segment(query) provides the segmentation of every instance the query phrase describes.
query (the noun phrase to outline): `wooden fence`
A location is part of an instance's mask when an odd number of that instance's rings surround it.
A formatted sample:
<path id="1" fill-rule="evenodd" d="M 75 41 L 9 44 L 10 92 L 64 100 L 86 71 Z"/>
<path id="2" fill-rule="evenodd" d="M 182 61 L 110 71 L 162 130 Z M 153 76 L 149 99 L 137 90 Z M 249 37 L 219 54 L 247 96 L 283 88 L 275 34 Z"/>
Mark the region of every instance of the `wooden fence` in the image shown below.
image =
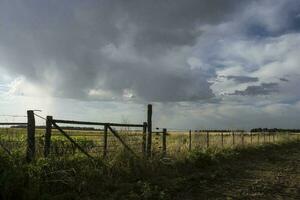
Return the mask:
<path id="1" fill-rule="evenodd" d="M 162 131 L 157 131 L 153 132 L 154 136 L 154 141 L 152 152 L 156 152 L 156 154 L 160 154 L 164 156 L 168 155 L 170 156 L 177 155 L 181 153 L 186 154 L 184 153 L 199 149 L 214 148 L 223 148 L 242 147 L 246 147 L 252 145 L 261 145 L 270 143 L 274 143 L 282 141 L 293 140 L 300 140 L 300 133 L 289 133 L 261 132 L 256 133 L 250 132 L 235 131 L 227 132 L 197 131 L 193 130 L 183 131 L 178 132 L 166 129 L 162 129 Z"/>
<path id="2" fill-rule="evenodd" d="M 114 138 L 125 150 L 134 156 L 147 158 L 158 155 L 163 157 L 177 155 L 181 153 L 189 152 L 201 148 L 221 148 L 262 144 L 276 142 L 285 139 L 285 140 L 300 139 L 299 134 L 285 133 L 286 134 L 266 132 L 257 133 L 247 132 L 240 130 L 219 132 L 192 130 L 178 132 L 163 128 L 156 131 L 152 131 L 152 105 L 148 105 L 147 116 L 147 121 L 140 124 L 130 124 L 77 121 L 56 119 L 51 116 L 47 116 L 45 120 L 46 123 L 45 130 L 43 137 L 44 142 L 43 147 L 43 156 L 48 157 L 51 153 L 53 130 L 55 130 L 62 136 L 75 148 L 81 153 L 90 158 L 95 157 L 91 153 L 75 140 L 62 124 L 87 126 L 101 126 L 103 129 L 95 129 L 97 140 L 103 142 L 101 152 L 99 151 L 96 156 L 100 156 L 106 159 L 110 151 L 108 146 L 113 146 L 108 141 L 109 136 Z M 27 123 L 15 122 L 10 122 L 0 123 L 0 125 L 13 126 L 11 125 L 25 126 L 27 130 L 26 154 L 26 158 L 28 162 L 32 161 L 36 156 L 36 132 L 35 115 L 34 111 L 30 110 L 27 113 Z M 134 136 L 139 139 L 137 144 L 138 148 L 133 148 L 129 142 L 121 136 L 122 134 L 118 128 L 125 127 L 129 128 L 142 129 Z M 0 140 L 0 146 L 8 153 L 10 153 L 5 147 Z M 130 137 L 130 133 L 125 133 L 126 135 Z"/>
<path id="3" fill-rule="evenodd" d="M 17 126 L 26 126 L 27 128 L 27 139 L 26 160 L 29 162 L 33 160 L 35 156 L 35 120 L 34 113 L 32 110 L 28 110 L 30 111 L 27 111 L 27 123 L 23 122 L 4 122 L 0 123 L 0 125 Z M 0 146 L 9 154 L 10 154 L 10 150 L 9 152 L 4 146 L 1 142 Z"/>
<path id="4" fill-rule="evenodd" d="M 65 137 L 80 151 L 84 154 L 89 157 L 92 157 L 89 153 L 82 148 L 77 142 L 71 138 L 58 124 L 65 124 L 82 125 L 103 126 L 104 128 L 104 132 L 103 136 L 104 136 L 103 142 L 104 140 L 103 151 L 103 157 L 106 157 L 108 151 L 107 150 L 108 143 L 107 142 L 108 134 L 108 130 L 112 133 L 125 148 L 128 152 L 129 151 L 132 155 L 137 156 L 136 154 L 120 136 L 117 131 L 112 127 L 128 127 L 143 128 L 143 133 L 142 135 L 143 141 L 141 144 L 142 152 L 147 152 L 145 151 L 146 147 L 145 145 L 146 143 L 145 138 L 146 133 L 145 130 L 147 130 L 147 123 L 145 122 L 142 124 L 128 124 L 112 123 L 90 122 L 79 121 L 61 120 L 53 119 L 53 117 L 48 115 L 47 119 L 47 123 L 45 139 L 45 148 L 44 152 L 45 152 L 44 156 L 47 157 L 50 151 L 51 141 L 51 134 L 52 126 L 55 128 Z"/>

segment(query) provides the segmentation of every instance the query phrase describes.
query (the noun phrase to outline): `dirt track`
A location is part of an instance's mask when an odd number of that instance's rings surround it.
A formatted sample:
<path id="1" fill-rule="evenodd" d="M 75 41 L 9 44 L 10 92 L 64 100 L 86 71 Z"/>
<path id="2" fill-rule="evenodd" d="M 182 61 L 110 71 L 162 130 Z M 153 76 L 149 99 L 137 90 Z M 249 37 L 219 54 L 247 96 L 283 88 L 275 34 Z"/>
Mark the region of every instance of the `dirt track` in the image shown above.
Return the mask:
<path id="1" fill-rule="evenodd" d="M 284 199 L 300 199 L 300 148 L 299 144 L 288 145 L 278 148 L 270 149 L 252 154 L 248 153 L 246 157 L 230 162 L 211 170 L 211 178 L 207 178 L 205 175 L 197 174 L 190 175 L 187 179 L 191 179 L 186 184 L 184 191 L 180 194 L 176 195 L 176 199 Z"/>

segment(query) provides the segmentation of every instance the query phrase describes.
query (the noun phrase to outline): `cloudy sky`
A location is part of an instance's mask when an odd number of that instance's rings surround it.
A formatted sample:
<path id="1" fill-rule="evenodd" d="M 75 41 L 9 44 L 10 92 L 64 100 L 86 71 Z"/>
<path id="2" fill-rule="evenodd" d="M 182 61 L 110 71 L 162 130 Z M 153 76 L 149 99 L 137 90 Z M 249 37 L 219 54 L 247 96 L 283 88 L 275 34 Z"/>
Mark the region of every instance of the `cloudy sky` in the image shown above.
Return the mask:
<path id="1" fill-rule="evenodd" d="M 27 109 L 42 109 L 41 115 L 52 115 L 56 118 L 99 121 L 130 122 L 143 122 L 146 118 L 146 105 L 151 102 L 154 106 L 154 121 L 156 126 L 162 127 L 202 129 L 207 128 L 239 128 L 246 129 L 257 127 L 300 128 L 300 0 L 126 0 L 44 0 L 0 0 L 0 115 L 24 115 Z M 1 116 L 1 120 L 18 120 Z"/>

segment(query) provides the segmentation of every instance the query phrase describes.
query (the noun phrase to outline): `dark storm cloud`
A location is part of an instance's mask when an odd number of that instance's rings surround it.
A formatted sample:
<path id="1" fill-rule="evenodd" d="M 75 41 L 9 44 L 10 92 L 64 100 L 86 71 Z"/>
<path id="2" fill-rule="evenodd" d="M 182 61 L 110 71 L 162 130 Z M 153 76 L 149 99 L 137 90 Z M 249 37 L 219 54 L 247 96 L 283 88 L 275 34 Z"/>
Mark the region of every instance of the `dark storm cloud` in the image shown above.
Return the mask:
<path id="1" fill-rule="evenodd" d="M 233 93 L 231 95 L 251 96 L 265 95 L 269 95 L 271 94 L 279 91 L 279 84 L 277 83 L 263 83 L 257 86 L 249 86 L 244 90 L 237 90 Z"/>
<path id="2" fill-rule="evenodd" d="M 96 90 L 107 91 L 118 97 L 122 96 L 123 92 L 128 89 L 140 99 L 151 101 L 189 101 L 209 98 L 213 96 L 207 76 L 199 69 L 191 69 L 186 62 L 188 51 L 183 48 L 193 46 L 200 35 L 199 26 L 207 24 L 217 24 L 230 19 L 230 15 L 246 3 L 238 0 L 193 0 L 185 1 L 177 0 L 155 1 L 142 1 L 138 0 L 120 1 L 115 0 L 105 1 L 67 1 L 63 0 L 43 1 L 34 1 L 2 0 L 0 4 L 0 66 L 5 68 L 13 74 L 25 76 L 30 82 L 50 86 L 57 96 L 85 99 L 90 90 Z M 99 99 L 103 98 L 99 94 Z"/>
<path id="3" fill-rule="evenodd" d="M 229 80 L 232 80 L 236 82 L 237 83 L 243 83 L 256 82 L 260 80 L 256 77 L 242 76 L 227 76 L 225 77 Z"/>
<path id="4" fill-rule="evenodd" d="M 283 35 L 288 33 L 300 31 L 300 18 L 298 17 L 300 9 L 300 1 L 296 0 L 287 0 L 283 1 L 277 0 L 266 0 L 260 2 L 262 3 L 257 9 L 256 15 L 248 16 L 252 19 L 247 21 L 243 24 L 244 28 L 243 29 L 248 37 L 263 37 L 261 38 L 270 37 L 275 37 Z"/>
<path id="5" fill-rule="evenodd" d="M 286 78 L 281 78 L 279 80 L 284 82 L 288 82 L 290 81 Z"/>

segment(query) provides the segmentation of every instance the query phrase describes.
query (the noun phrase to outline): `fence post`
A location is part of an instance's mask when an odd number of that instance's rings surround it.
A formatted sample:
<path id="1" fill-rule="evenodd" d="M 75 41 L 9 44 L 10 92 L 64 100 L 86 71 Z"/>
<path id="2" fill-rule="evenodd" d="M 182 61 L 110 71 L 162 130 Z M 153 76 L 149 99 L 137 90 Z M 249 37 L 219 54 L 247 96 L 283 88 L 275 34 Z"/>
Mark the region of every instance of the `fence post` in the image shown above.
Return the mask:
<path id="1" fill-rule="evenodd" d="M 189 151 L 193 150 L 192 149 L 192 137 L 191 132 L 193 131 L 189 130 Z"/>
<path id="2" fill-rule="evenodd" d="M 147 142 L 147 157 L 151 157 L 152 147 L 152 105 L 150 104 L 148 104 L 147 117 L 147 125 L 148 129 Z"/>
<path id="3" fill-rule="evenodd" d="M 206 138 L 206 147 L 209 148 L 209 131 L 207 131 Z"/>
<path id="4" fill-rule="evenodd" d="M 35 124 L 34 111 L 30 110 L 28 110 L 27 113 L 27 118 L 28 122 L 27 127 L 27 147 L 26 158 L 27 162 L 30 162 L 34 159 L 35 155 Z"/>
<path id="5" fill-rule="evenodd" d="M 107 145 L 108 131 L 108 126 L 106 123 L 104 126 L 104 138 L 103 153 L 103 158 L 106 158 L 107 154 Z"/>
<path id="6" fill-rule="evenodd" d="M 51 141 L 52 123 L 53 117 L 51 116 L 47 116 L 46 121 L 46 129 L 45 136 L 44 151 L 44 157 L 47 157 L 49 155 L 51 146 Z"/>
<path id="7" fill-rule="evenodd" d="M 143 133 L 142 138 L 142 152 L 143 156 L 146 156 L 146 141 L 147 127 L 147 122 L 144 122 L 143 125 L 143 131 L 142 135 Z"/>
<path id="8" fill-rule="evenodd" d="M 263 133 L 263 143 L 267 142 L 266 141 L 266 136 L 264 131 Z"/>
<path id="9" fill-rule="evenodd" d="M 252 132 L 250 132 L 250 142 L 252 145 L 253 140 L 252 142 L 253 139 L 252 136 Z"/>
<path id="10" fill-rule="evenodd" d="M 225 133 L 221 132 L 221 141 L 222 149 L 224 146 L 224 134 Z"/>
<path id="11" fill-rule="evenodd" d="M 260 136 L 261 132 L 257 132 L 258 140 L 258 144 L 260 144 Z"/>
<path id="12" fill-rule="evenodd" d="M 162 152 L 163 156 L 166 156 L 167 150 L 166 139 L 167 133 L 167 129 L 164 128 L 163 130 L 162 137 Z"/>
<path id="13" fill-rule="evenodd" d="M 234 147 L 235 143 L 235 134 L 233 130 L 232 135 L 232 144 Z"/>
<path id="14" fill-rule="evenodd" d="M 241 137 L 242 140 L 242 146 L 244 146 L 244 132 L 242 130 L 241 135 L 242 139 Z"/>

